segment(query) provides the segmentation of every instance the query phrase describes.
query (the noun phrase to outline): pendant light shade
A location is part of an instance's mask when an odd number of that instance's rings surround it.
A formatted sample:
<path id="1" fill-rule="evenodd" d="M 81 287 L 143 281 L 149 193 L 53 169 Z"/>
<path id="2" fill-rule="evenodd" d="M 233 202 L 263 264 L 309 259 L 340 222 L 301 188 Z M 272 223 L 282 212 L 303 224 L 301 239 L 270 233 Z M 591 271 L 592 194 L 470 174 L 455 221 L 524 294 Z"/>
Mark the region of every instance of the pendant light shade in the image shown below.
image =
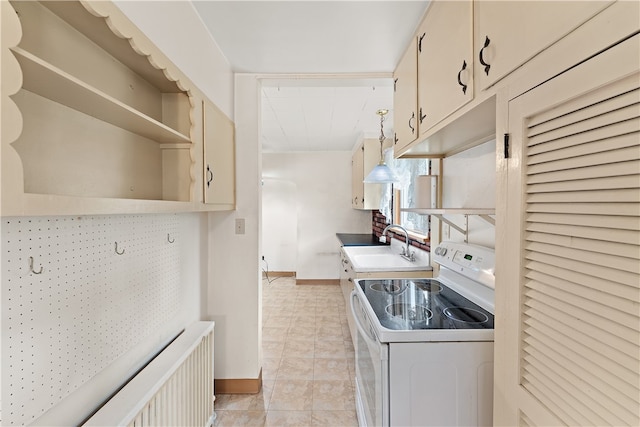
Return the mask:
<path id="1" fill-rule="evenodd" d="M 393 172 L 384 162 L 382 162 L 374 167 L 371 171 L 365 178 L 363 181 L 365 183 L 393 183 L 398 181 Z"/>
<path id="2" fill-rule="evenodd" d="M 365 183 L 376 183 L 380 184 L 385 183 L 392 183 L 399 181 L 391 169 L 385 164 L 382 151 L 383 144 L 386 138 L 383 131 L 383 122 L 385 118 L 384 116 L 389 112 L 385 109 L 381 109 L 376 112 L 380 117 L 380 134 L 379 138 L 380 144 L 380 163 L 367 175 L 363 181 Z"/>

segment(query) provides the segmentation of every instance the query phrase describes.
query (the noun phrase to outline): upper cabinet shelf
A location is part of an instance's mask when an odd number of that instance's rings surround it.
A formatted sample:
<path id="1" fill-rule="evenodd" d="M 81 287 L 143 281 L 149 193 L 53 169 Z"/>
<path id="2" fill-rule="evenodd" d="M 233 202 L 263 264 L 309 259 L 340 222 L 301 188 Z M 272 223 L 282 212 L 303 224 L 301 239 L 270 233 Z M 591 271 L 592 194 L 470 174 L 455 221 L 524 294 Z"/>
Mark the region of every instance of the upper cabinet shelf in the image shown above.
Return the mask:
<path id="1" fill-rule="evenodd" d="M 3 57 L 1 78 L 2 116 L 1 159 L 2 163 L 2 215 L 49 215 L 126 213 L 201 210 L 201 199 L 196 191 L 196 162 L 200 160 L 202 128 L 197 118 L 202 116 L 199 98 L 203 96 L 185 76 L 111 1 L 15 1 L 2 3 Z"/>
<path id="2" fill-rule="evenodd" d="M 86 114 L 159 143 L 191 143 L 190 138 L 160 122 L 149 117 L 67 73 L 24 50 L 16 47 L 13 51 L 21 67 L 24 81 L 23 88 L 38 95 Z"/>

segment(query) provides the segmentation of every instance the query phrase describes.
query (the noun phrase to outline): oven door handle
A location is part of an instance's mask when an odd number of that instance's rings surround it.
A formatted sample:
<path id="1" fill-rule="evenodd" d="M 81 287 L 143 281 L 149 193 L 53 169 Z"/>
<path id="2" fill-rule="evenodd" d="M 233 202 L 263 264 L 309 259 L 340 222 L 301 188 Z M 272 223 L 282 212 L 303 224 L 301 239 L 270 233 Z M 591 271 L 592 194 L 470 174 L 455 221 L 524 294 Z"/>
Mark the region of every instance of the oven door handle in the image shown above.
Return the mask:
<path id="1" fill-rule="evenodd" d="M 360 317 L 356 311 L 354 301 L 359 298 L 355 290 L 351 294 L 350 304 L 353 316 L 355 321 L 356 327 L 372 344 L 377 345 L 379 344 L 370 327 L 368 333 L 365 328 L 360 319 Z"/>

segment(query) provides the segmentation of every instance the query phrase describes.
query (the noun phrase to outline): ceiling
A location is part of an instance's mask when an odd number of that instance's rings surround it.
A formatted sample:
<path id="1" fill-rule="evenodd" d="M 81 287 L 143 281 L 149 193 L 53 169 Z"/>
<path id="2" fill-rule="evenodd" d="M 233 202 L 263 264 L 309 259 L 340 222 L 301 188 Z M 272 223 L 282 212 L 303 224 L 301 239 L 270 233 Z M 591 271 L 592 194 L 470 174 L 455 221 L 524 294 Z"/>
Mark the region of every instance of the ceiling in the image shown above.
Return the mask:
<path id="1" fill-rule="evenodd" d="M 360 136 L 377 138 L 380 133 L 380 118 L 375 112 L 382 108 L 389 109 L 384 128 L 386 137 L 392 136 L 393 100 L 392 73 L 426 9 L 428 1 L 375 0 L 365 1 L 203 1 L 193 0 L 194 7 L 235 72 L 273 75 L 263 80 L 262 99 L 262 143 L 264 152 L 350 150 Z"/>

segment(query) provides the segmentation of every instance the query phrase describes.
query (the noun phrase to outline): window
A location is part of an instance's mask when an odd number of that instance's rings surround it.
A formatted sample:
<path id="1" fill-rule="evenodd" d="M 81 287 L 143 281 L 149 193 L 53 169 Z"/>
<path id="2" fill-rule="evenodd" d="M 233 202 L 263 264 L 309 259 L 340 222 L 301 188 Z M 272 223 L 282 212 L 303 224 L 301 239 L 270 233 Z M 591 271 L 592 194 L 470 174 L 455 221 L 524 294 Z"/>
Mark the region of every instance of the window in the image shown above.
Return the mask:
<path id="1" fill-rule="evenodd" d="M 392 185 L 388 184 L 381 201 L 381 211 L 388 219 L 392 217 L 392 222 L 403 226 L 410 234 L 412 239 L 423 241 L 427 241 L 429 234 L 429 216 L 408 212 L 401 212 L 401 208 L 412 208 L 416 207 L 416 178 L 421 175 L 428 175 L 430 172 L 430 163 L 429 159 L 420 158 L 412 159 L 393 159 L 393 150 L 388 150 L 385 154 L 385 161 L 394 172 L 401 182 Z"/>

